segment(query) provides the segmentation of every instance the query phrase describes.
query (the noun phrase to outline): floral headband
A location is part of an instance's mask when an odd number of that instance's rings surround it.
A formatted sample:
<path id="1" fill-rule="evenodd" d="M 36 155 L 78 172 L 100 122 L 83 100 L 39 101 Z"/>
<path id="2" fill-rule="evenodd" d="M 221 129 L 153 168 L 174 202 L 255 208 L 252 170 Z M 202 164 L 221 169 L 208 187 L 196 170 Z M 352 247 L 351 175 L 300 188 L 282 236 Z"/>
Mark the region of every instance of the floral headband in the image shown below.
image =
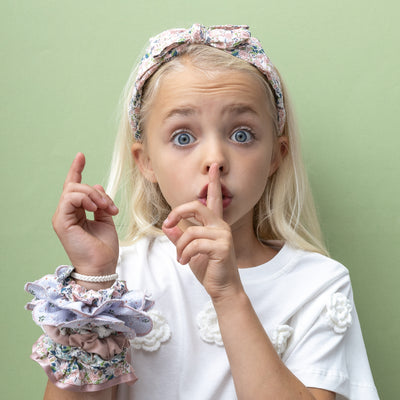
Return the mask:
<path id="1" fill-rule="evenodd" d="M 208 28 L 199 24 L 195 24 L 189 29 L 175 29 L 167 30 L 152 38 L 144 56 L 139 63 L 137 75 L 128 110 L 130 121 L 136 140 L 141 140 L 141 132 L 139 128 L 139 119 L 142 97 L 142 92 L 144 84 L 155 72 L 160 66 L 175 57 L 180 55 L 190 44 L 202 44 L 223 50 L 253 65 L 266 76 L 269 83 L 273 89 L 278 115 L 279 134 L 283 133 L 286 115 L 284 105 L 282 88 L 278 73 L 256 38 L 252 37 L 247 25 L 232 25 L 212 26 Z"/>

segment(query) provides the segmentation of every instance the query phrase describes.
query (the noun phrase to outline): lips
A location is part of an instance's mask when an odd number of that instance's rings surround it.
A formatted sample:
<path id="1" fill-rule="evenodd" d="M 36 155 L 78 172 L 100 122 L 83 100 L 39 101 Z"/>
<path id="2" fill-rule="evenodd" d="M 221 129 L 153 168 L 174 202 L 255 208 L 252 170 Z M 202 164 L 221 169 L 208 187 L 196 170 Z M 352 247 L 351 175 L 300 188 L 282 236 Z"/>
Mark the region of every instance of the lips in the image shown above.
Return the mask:
<path id="1" fill-rule="evenodd" d="M 222 197 L 223 208 L 224 208 L 228 207 L 232 200 L 233 195 L 230 192 L 224 185 L 221 185 L 221 189 Z M 203 187 L 198 196 L 199 201 L 204 205 L 206 206 L 207 204 L 208 184 Z"/>

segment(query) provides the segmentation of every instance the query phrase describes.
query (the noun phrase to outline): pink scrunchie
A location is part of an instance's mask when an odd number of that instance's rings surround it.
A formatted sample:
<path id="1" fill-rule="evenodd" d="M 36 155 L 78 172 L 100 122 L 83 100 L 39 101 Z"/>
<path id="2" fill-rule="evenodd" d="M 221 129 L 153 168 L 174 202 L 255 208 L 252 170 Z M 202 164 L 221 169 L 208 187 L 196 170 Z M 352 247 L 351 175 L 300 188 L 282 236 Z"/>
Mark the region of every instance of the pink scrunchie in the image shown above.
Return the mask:
<path id="1" fill-rule="evenodd" d="M 115 356 L 123 351 L 123 349 L 129 347 L 130 343 L 123 333 L 115 334 L 100 339 L 97 333 L 63 335 L 57 327 L 48 325 L 43 326 L 46 333 L 54 342 L 67 346 L 72 346 L 81 348 L 89 353 L 95 353 L 105 360 L 110 360 Z"/>

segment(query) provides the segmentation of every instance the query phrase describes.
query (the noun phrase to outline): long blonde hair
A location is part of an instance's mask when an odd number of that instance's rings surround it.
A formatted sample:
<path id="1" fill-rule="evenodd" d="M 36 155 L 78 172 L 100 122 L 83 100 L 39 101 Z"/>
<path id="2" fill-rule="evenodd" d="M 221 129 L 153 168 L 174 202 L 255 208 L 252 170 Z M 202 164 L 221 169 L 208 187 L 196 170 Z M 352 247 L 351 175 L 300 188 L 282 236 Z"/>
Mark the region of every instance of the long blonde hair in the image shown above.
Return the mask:
<path id="1" fill-rule="evenodd" d="M 314 251 L 327 255 L 327 251 L 323 243 L 322 236 L 313 200 L 301 156 L 298 131 L 286 88 L 282 82 L 286 113 L 286 121 L 283 133 L 288 139 L 288 152 L 278 169 L 269 179 L 263 194 L 254 210 L 254 229 L 259 241 L 282 240 L 295 247 L 310 251 Z M 145 179 L 135 164 L 130 148 L 135 141 L 127 112 L 136 74 L 133 70 L 124 90 L 121 100 L 121 110 L 120 123 L 114 150 L 107 192 L 114 198 L 118 196 L 121 207 L 119 222 L 123 244 L 128 244 L 144 236 L 154 237 L 161 234 L 161 225 L 171 210 L 156 183 L 152 183 Z M 254 66 L 223 51 L 204 45 L 192 45 L 187 47 L 185 53 L 162 65 L 146 83 L 144 88 L 140 120 L 142 131 L 145 138 L 145 121 L 154 98 L 157 94 L 160 81 L 170 71 L 180 68 L 187 62 L 206 72 L 229 70 L 241 71 L 252 74 L 264 87 L 271 109 L 265 110 L 273 117 L 275 135 L 280 136 L 277 124 L 277 112 L 272 91 L 266 79 Z"/>

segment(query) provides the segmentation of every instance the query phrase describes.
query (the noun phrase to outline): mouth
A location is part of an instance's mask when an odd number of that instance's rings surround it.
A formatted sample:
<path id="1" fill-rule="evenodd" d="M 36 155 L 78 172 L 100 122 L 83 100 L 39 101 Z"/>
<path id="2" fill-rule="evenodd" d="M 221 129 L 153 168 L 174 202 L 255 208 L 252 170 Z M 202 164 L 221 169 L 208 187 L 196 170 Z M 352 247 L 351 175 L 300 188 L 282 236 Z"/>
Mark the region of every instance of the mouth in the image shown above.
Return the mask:
<path id="1" fill-rule="evenodd" d="M 233 196 L 227 188 L 223 185 L 221 185 L 222 200 L 222 204 L 224 209 L 228 207 L 232 201 Z M 209 184 L 205 185 L 201 191 L 198 196 L 198 200 L 204 205 L 207 206 L 208 185 Z"/>

